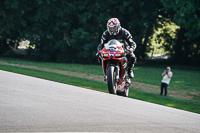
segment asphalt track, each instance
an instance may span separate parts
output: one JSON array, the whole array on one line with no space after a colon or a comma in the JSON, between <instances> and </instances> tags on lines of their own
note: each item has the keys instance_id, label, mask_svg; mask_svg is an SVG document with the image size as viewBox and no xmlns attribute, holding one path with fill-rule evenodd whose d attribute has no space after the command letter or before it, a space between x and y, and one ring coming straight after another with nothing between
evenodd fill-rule
<instances>
[{"instance_id":1,"label":"asphalt track","mask_svg":"<svg viewBox=\"0 0 200 133\"><path fill-rule=\"evenodd\" d=\"M0 132L138 132L147 133L152 132L165 133L172 133L177 132L186 133L200 133L200 114L193 113L176 109L163 106L142 101L118 96L73 86L54 82L41 79L3 71L0 70Z\"/></svg>"}]
</instances>

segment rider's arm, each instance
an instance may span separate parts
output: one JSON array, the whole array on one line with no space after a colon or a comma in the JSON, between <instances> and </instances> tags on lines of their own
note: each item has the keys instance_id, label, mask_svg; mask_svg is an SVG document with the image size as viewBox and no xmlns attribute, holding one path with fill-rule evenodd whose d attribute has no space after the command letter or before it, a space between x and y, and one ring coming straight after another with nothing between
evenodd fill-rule
<instances>
[{"instance_id":1,"label":"rider's arm","mask_svg":"<svg viewBox=\"0 0 200 133\"><path fill-rule=\"evenodd\" d=\"M104 45L104 44L108 42L108 34L109 34L107 30L105 31L104 31L101 37L101 43L98 45L97 50L100 51L103 49Z\"/></svg>"},{"instance_id":2,"label":"rider's arm","mask_svg":"<svg viewBox=\"0 0 200 133\"><path fill-rule=\"evenodd\" d=\"M131 48L134 50L135 50L137 46L135 42L133 41L132 36L129 31L128 31L125 29L124 28L125 32L125 39L128 44L130 47Z\"/></svg>"}]
</instances>

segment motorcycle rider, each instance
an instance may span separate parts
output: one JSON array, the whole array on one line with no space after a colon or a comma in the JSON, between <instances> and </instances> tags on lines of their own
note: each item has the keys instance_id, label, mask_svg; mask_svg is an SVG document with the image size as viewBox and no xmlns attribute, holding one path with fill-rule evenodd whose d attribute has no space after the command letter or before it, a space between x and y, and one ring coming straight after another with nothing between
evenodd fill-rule
<instances>
[{"instance_id":1,"label":"motorcycle rider","mask_svg":"<svg viewBox=\"0 0 200 133\"><path fill-rule=\"evenodd\" d=\"M107 43L109 40L114 39L118 40L119 42L124 44L124 48L127 54L126 56L128 60L128 74L130 78L132 78L134 77L133 70L134 65L136 61L136 58L134 53L133 52L136 48L136 43L132 40L132 36L129 31L125 29L120 26L120 20L119 22L118 18L112 18L108 20L107 25L107 30L103 32L101 39L101 43L98 45L97 49L100 54L103 48L105 43Z\"/></svg>"}]
</instances>

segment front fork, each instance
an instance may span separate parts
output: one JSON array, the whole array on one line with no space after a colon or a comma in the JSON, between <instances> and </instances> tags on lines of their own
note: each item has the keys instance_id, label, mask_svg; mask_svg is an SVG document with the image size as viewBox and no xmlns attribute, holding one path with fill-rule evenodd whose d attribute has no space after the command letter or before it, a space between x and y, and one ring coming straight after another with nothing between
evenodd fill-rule
<instances>
[{"instance_id":1,"label":"front fork","mask_svg":"<svg viewBox=\"0 0 200 133\"><path fill-rule=\"evenodd\" d=\"M115 66L116 78L115 77L117 83L118 82L120 81L119 74L119 66ZM107 77L108 76L104 75L104 81L107 81Z\"/></svg>"},{"instance_id":2,"label":"front fork","mask_svg":"<svg viewBox=\"0 0 200 133\"><path fill-rule=\"evenodd\" d=\"M120 78L119 80L119 66L115 66L116 74L116 82L119 82Z\"/></svg>"}]
</instances>

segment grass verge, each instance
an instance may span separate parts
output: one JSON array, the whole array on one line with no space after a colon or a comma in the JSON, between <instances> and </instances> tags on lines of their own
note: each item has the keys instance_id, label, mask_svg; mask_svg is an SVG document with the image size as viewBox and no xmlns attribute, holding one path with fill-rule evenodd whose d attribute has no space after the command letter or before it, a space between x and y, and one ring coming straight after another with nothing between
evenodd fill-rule
<instances>
[{"instance_id":1,"label":"grass verge","mask_svg":"<svg viewBox=\"0 0 200 133\"><path fill-rule=\"evenodd\" d=\"M169 86L168 85L168 90L171 90L179 92L183 92L188 95L191 95L196 94L194 100L200 101L200 89L199 85L200 79L200 73L199 69L188 67L184 69L180 69L179 66L171 66L172 68L173 76ZM74 64L60 63L40 62L36 62L28 60L19 59L7 58L0 58L0 61L8 63L18 64L19 65L34 66L48 68L57 70L74 72L88 74L98 75L102 75L103 71L101 65L90 65ZM135 77L134 80L135 81L142 83L150 84L160 86L160 85L162 78L161 74L164 70L166 68L160 65L152 67L144 66L137 66L137 63L135 67L133 69Z\"/></svg>"},{"instance_id":2,"label":"grass verge","mask_svg":"<svg viewBox=\"0 0 200 133\"><path fill-rule=\"evenodd\" d=\"M92 81L87 79L70 76L49 72L25 68L0 64L0 69L3 70L17 73L35 77L49 80L67 84L73 85L86 88L104 92L108 93L107 88L107 84L104 82ZM157 94L142 91L133 89L134 88L130 88L130 90L129 97L132 98L141 100L166 106L184 110L192 112L199 113L200 115L200 102L196 101L186 100L170 97L164 97Z\"/></svg>"}]
</instances>

